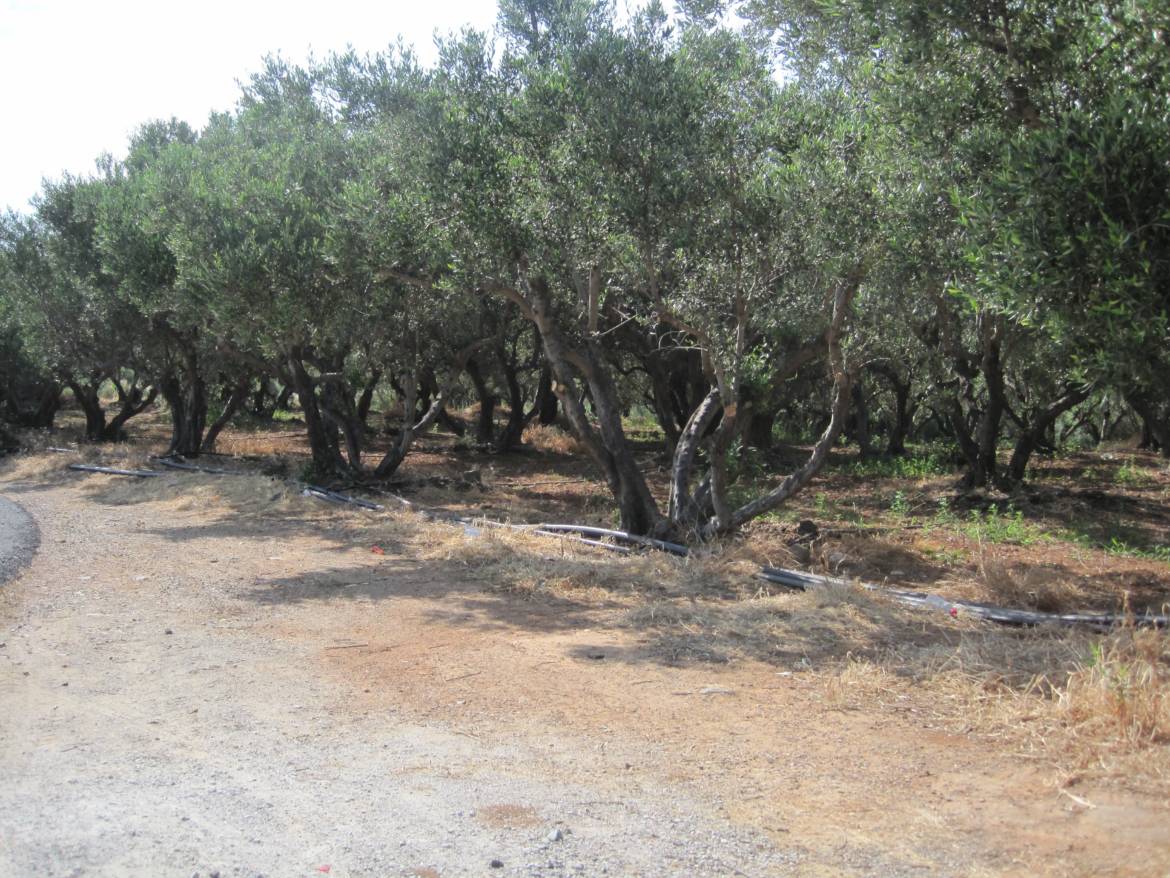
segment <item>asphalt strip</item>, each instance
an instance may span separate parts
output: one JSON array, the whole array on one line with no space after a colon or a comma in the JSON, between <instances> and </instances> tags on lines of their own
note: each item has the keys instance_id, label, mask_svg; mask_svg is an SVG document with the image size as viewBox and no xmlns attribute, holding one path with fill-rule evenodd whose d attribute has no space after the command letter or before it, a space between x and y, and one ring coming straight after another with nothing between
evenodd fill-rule
<instances>
[{"instance_id":1,"label":"asphalt strip","mask_svg":"<svg viewBox=\"0 0 1170 878\"><path fill-rule=\"evenodd\" d=\"M18 574L30 561L36 553L40 540L39 530L33 518L19 505L3 496L0 496L0 587Z\"/></svg>"}]
</instances>

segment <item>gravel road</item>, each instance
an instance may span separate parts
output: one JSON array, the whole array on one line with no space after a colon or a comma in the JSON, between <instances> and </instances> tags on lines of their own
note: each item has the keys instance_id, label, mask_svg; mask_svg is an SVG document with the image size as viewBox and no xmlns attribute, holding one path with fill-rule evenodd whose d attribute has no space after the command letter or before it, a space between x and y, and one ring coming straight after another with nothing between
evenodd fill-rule
<instances>
[{"instance_id":1,"label":"gravel road","mask_svg":"<svg viewBox=\"0 0 1170 878\"><path fill-rule=\"evenodd\" d=\"M21 577L9 583L0 660L0 876L171 876L604 875L785 874L799 858L755 831L731 825L681 790L655 789L630 795L558 766L563 761L588 765L591 755L536 739L499 742L440 726L423 726L386 711L356 712L344 706L335 685L310 671L315 659L304 646L258 633L266 609L234 599L250 578L189 543L180 546L159 535L133 506L78 504L60 490L22 496L42 527L45 547ZM22 556L12 548L31 546L29 521L12 502L2 503L6 571Z\"/></svg>"}]
</instances>

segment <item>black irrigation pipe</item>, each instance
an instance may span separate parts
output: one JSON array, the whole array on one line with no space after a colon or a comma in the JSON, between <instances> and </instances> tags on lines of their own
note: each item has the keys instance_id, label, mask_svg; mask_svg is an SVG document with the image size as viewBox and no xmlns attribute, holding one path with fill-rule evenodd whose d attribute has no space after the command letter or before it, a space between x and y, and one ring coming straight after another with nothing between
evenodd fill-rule
<instances>
[{"instance_id":1,"label":"black irrigation pipe","mask_svg":"<svg viewBox=\"0 0 1170 878\"><path fill-rule=\"evenodd\" d=\"M247 475L247 473L219 468L204 467L181 462L167 457L154 458L161 465L169 468L184 471L218 475Z\"/></svg>"},{"instance_id":2,"label":"black irrigation pipe","mask_svg":"<svg viewBox=\"0 0 1170 878\"><path fill-rule=\"evenodd\" d=\"M301 495L310 496L340 505L348 504L371 510L383 510L384 506L336 492L317 486L305 484Z\"/></svg>"},{"instance_id":3,"label":"black irrigation pipe","mask_svg":"<svg viewBox=\"0 0 1170 878\"><path fill-rule=\"evenodd\" d=\"M73 470L106 474L137 477L143 478L156 477L163 475L163 473L157 471L141 470L131 470L80 464L69 464L68 469Z\"/></svg>"},{"instance_id":4,"label":"black irrigation pipe","mask_svg":"<svg viewBox=\"0 0 1170 878\"><path fill-rule=\"evenodd\" d=\"M956 614L959 610L983 619L1005 625L1030 626L1049 624L1083 625L1105 630L1119 624L1134 624L1145 627L1165 628L1170 622L1170 617L1156 614L1128 615L1105 613L1054 613L1014 609L959 599L947 599L935 594L906 591L872 583L858 583L864 589L887 595L904 604ZM828 585L851 586L846 580L772 567L763 567L760 576L767 581L793 589L807 590Z\"/></svg>"},{"instance_id":5,"label":"black irrigation pipe","mask_svg":"<svg viewBox=\"0 0 1170 878\"><path fill-rule=\"evenodd\" d=\"M902 590L872 583L858 582L861 588L888 596L905 605L936 610L956 615L959 610L982 619L1004 625L1031 626L1050 624L1087 626L1103 630L1122 624L1161 628L1170 627L1170 616L1162 614L1058 613L1013 609L972 601L945 598L939 595ZM588 537L604 537L685 557L690 554L689 549L681 544L641 536L622 531L582 525L549 523L521 525L467 517L421 506L389 491L384 494L430 519L463 525L469 536L477 536L479 526L499 527L556 538L624 554L631 552L631 547ZM842 579L773 567L762 567L759 576L766 581L792 589L804 591L830 585L850 587L855 584ZM313 485L305 485L301 494L339 505L353 505L373 511L383 510L385 506ZM155 477L163 474L155 471L127 470L71 463L68 469L126 476ZM242 473L194 466L161 459L160 463L175 469L226 475L238 475Z\"/></svg>"},{"instance_id":6,"label":"black irrigation pipe","mask_svg":"<svg viewBox=\"0 0 1170 878\"><path fill-rule=\"evenodd\" d=\"M553 531L547 528L558 526L534 525L518 525L486 519L478 519L424 507L391 492L382 492L387 496L393 499L409 509L431 520L441 521L445 523L462 525L469 536L477 536L479 527L493 527L533 533L593 547L621 553L628 553L632 550L628 547ZM584 529L574 528L578 532ZM596 531L601 529L587 529Z\"/></svg>"},{"instance_id":7,"label":"black irrigation pipe","mask_svg":"<svg viewBox=\"0 0 1170 878\"><path fill-rule=\"evenodd\" d=\"M653 548L679 556L686 557L689 553L689 549L685 546L680 544L662 540L634 535L621 531L602 528L569 524L553 524L543 523L538 526L543 531L562 531L578 533L588 536L596 536L609 537L620 541Z\"/></svg>"}]
</instances>

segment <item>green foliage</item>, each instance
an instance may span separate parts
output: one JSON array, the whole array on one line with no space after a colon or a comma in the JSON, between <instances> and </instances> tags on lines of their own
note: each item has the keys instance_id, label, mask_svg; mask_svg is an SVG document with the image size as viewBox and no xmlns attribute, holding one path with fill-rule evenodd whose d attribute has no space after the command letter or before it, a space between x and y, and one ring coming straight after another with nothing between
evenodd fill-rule
<instances>
[{"instance_id":1,"label":"green foliage","mask_svg":"<svg viewBox=\"0 0 1170 878\"><path fill-rule=\"evenodd\" d=\"M1042 539L1041 532L1025 520L1021 511L1016 509L1010 504L1002 512L994 502L985 511L971 510L969 516L967 530L968 535L981 542L1000 543L1012 543L1020 545L1030 545Z\"/></svg>"},{"instance_id":2,"label":"green foliage","mask_svg":"<svg viewBox=\"0 0 1170 878\"><path fill-rule=\"evenodd\" d=\"M1140 488L1149 486L1156 483L1157 479L1143 468L1137 465L1131 455L1115 472L1114 479L1118 485L1133 488Z\"/></svg>"},{"instance_id":3,"label":"green foliage","mask_svg":"<svg viewBox=\"0 0 1170 878\"><path fill-rule=\"evenodd\" d=\"M852 460L836 469L851 476L867 478L909 479L924 479L953 473L956 467L953 461L954 454L953 450L945 447L929 447L917 453L894 457L876 457Z\"/></svg>"},{"instance_id":4,"label":"green foliage","mask_svg":"<svg viewBox=\"0 0 1170 878\"><path fill-rule=\"evenodd\" d=\"M895 492L890 504L890 510L894 515L904 518L909 516L911 511L911 507L909 502L903 491L899 490Z\"/></svg>"},{"instance_id":5,"label":"green foliage","mask_svg":"<svg viewBox=\"0 0 1170 878\"><path fill-rule=\"evenodd\" d=\"M945 441L957 439L972 477L995 483L996 450L1015 439L1014 479L1056 426L1083 442L1097 427L1074 406L1088 394L1141 416L1155 442L1170 418L1170 167L1166 160L1170 75L1164 22L1152 4L891 0L688 2L674 19L656 2L620 18L611 4L586 0L503 0L496 34L465 32L441 42L438 63L425 68L404 46L365 59L349 53L299 67L271 57L245 85L236 106L196 132L177 120L149 122L133 135L125 159L103 158L93 175L47 182L32 216L4 218L0 254L0 365L6 413L60 380L87 391L116 378L120 397L159 387L173 413L216 414L227 391L272 380L297 388L318 468L358 471L366 433L354 406L367 382L448 389L461 404L472 395L456 381L474 351L478 393L497 392L515 411L542 369L583 412L575 427L585 436L610 411L635 411L626 426L672 439L711 386L725 408L696 459L728 466L737 505L777 480L768 459L742 446L734 409L813 440L824 430L833 384L822 377L830 334L867 400L874 433L940 443L908 455L851 462L842 471L859 478L928 479L955 471ZM961 525L990 541L1035 538L1017 512L991 510ZM616 429L590 446L603 467L629 451ZM835 293L857 289L839 334L827 332ZM744 33L719 24L732 6L749 21ZM1120 484L1140 486L1144 477L1131 465L1116 472ZM904 518L911 506L899 492L890 509ZM787 76L776 76L776 45Z\"/></svg>"}]
</instances>

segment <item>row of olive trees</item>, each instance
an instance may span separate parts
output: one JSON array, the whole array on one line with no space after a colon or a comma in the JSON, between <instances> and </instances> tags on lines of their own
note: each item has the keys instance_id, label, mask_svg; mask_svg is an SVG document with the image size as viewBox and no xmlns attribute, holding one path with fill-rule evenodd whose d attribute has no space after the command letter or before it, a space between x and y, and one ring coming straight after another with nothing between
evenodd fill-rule
<instances>
[{"instance_id":1,"label":"row of olive trees","mask_svg":"<svg viewBox=\"0 0 1170 878\"><path fill-rule=\"evenodd\" d=\"M318 474L386 478L399 467L418 434L443 418L452 394L479 400L478 440L511 448L531 419L560 413L609 482L624 528L641 533L723 534L780 505L813 478L844 429L867 449L879 424L894 454L917 432L950 436L964 456L970 484L1014 484L1068 413L1120 392L1165 450L1170 400L1158 366L1166 361L1166 159L1156 123L1166 120L1166 73L1141 21L1098 16L1095 3L1055 22L1041 5L932 14L930 5L753 3L739 9L755 26L742 34L716 26L717 4L693 4L673 22L654 4L620 24L609 4L576 0L504 0L495 36L467 32L442 44L438 63L425 69L404 49L365 59L349 54L301 69L273 59L247 85L236 109L196 132L179 123L150 123L136 134L124 161L102 160L97 175L47 183L32 216L5 218L0 273L5 370L24 423L49 418L62 386L71 389L94 441L118 437L127 421L162 397L172 418L172 453L199 454L239 410L265 411L295 391ZM745 500L732 486L736 448L766 444L778 418L817 434L805 460L770 490ZM656 413L672 455L669 499L662 506L649 490L622 420L632 405L644 402ZM389 450L368 462L370 399L382 384L396 390L402 419ZM789 77L779 81L766 37L779 37ZM1005 471L995 452L1006 436L1015 446ZM108 412L98 391L111 382L118 400ZM496 399L506 401L507 425L492 422ZM1041 39L1059 23L1063 40Z\"/></svg>"}]
</instances>

